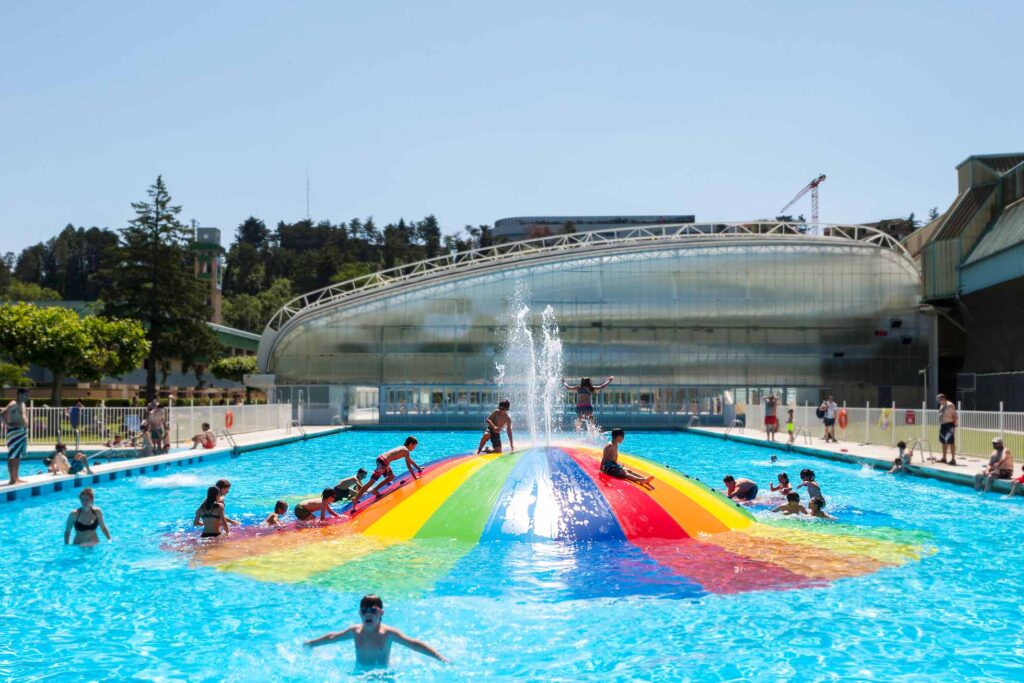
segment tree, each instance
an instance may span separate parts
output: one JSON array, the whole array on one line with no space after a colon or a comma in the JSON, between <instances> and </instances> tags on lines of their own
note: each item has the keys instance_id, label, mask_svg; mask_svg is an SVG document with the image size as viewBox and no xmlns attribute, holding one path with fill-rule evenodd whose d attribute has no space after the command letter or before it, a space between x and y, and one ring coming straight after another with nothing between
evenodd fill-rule
<instances>
[{"instance_id":1,"label":"tree","mask_svg":"<svg viewBox=\"0 0 1024 683\"><path fill-rule=\"evenodd\" d=\"M0 361L0 386L5 387L13 387L30 386L33 382L25 376L28 371L28 366Z\"/></svg>"},{"instance_id":2,"label":"tree","mask_svg":"<svg viewBox=\"0 0 1024 683\"><path fill-rule=\"evenodd\" d=\"M268 289L254 296L243 294L224 300L223 313L225 324L236 328L254 332L261 332L269 320L280 308L294 297L292 283L286 278L279 278L273 282Z\"/></svg>"},{"instance_id":3,"label":"tree","mask_svg":"<svg viewBox=\"0 0 1024 683\"><path fill-rule=\"evenodd\" d=\"M213 363L210 368L212 374L219 379L244 383L245 375L257 373L257 360L255 356L232 356L222 358ZM251 388L246 385L246 402L251 399Z\"/></svg>"},{"instance_id":4,"label":"tree","mask_svg":"<svg viewBox=\"0 0 1024 683\"><path fill-rule=\"evenodd\" d=\"M577 228L576 224L572 221L566 221L563 226L562 230L563 234L573 234L577 232Z\"/></svg>"},{"instance_id":5,"label":"tree","mask_svg":"<svg viewBox=\"0 0 1024 683\"><path fill-rule=\"evenodd\" d=\"M106 293L105 312L114 316L137 318L143 323L149 343L146 386L146 401L156 398L156 369L173 358L190 364L218 347L216 340L206 323L210 316L210 308L206 300L206 285L193 275L192 234L178 219L182 207L174 205L161 175L148 190L149 201L132 203L135 216L127 227L121 230L113 264L106 274L110 284Z\"/></svg>"},{"instance_id":6,"label":"tree","mask_svg":"<svg viewBox=\"0 0 1024 683\"><path fill-rule=\"evenodd\" d=\"M933 206L928 213L928 217L929 221L933 221L939 217L939 211L937 206Z\"/></svg>"},{"instance_id":7,"label":"tree","mask_svg":"<svg viewBox=\"0 0 1024 683\"><path fill-rule=\"evenodd\" d=\"M60 404L64 379L73 377L87 381L97 381L106 375L116 376L138 368L149 349L144 330L136 321L104 319L92 316L81 318L71 309L56 307L40 308L30 304L19 303L0 306L0 345L6 356L21 365L34 364L51 371L53 378L52 399L56 406Z\"/></svg>"},{"instance_id":8,"label":"tree","mask_svg":"<svg viewBox=\"0 0 1024 683\"><path fill-rule=\"evenodd\" d=\"M3 297L6 301L32 302L39 301L60 301L62 298L57 291L43 287L35 283L28 283L15 279L9 282Z\"/></svg>"}]
</instances>

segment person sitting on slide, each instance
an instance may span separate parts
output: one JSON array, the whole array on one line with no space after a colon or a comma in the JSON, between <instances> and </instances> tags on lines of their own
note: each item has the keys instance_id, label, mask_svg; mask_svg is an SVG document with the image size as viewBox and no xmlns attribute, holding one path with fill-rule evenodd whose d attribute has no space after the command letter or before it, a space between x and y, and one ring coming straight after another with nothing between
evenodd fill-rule
<instances>
[{"instance_id":1,"label":"person sitting on slide","mask_svg":"<svg viewBox=\"0 0 1024 683\"><path fill-rule=\"evenodd\" d=\"M579 385L571 386L563 378L563 385L565 389L576 392L577 396L576 401L576 409L577 419L580 421L593 419L593 414L592 395L598 391L608 386L614 380L614 376L610 376L604 383L594 386L590 378L586 376L582 378Z\"/></svg>"},{"instance_id":2,"label":"person sitting on slide","mask_svg":"<svg viewBox=\"0 0 1024 683\"><path fill-rule=\"evenodd\" d=\"M618 446L624 440L625 432L620 428L616 428L611 431L611 440L604 448L600 469L602 473L612 477L623 479L641 484L649 489L653 489L653 477L626 468L618 463Z\"/></svg>"},{"instance_id":3,"label":"person sitting on slide","mask_svg":"<svg viewBox=\"0 0 1024 683\"><path fill-rule=\"evenodd\" d=\"M192 437L193 445L190 451L197 448L201 445L206 449L211 449L215 447L216 443L216 435L211 431L209 423L202 423L202 432Z\"/></svg>"},{"instance_id":4,"label":"person sitting on slide","mask_svg":"<svg viewBox=\"0 0 1024 683\"><path fill-rule=\"evenodd\" d=\"M360 487L355 493L351 501L354 507L364 494L378 479L382 479L371 492L379 498L381 496L380 489L392 482L395 476L390 463L403 458L414 481L417 477L417 471L422 473L422 468L412 460L411 453L418 444L418 440L412 436L408 436L402 447L396 447L377 457L375 470L366 484Z\"/></svg>"}]
</instances>

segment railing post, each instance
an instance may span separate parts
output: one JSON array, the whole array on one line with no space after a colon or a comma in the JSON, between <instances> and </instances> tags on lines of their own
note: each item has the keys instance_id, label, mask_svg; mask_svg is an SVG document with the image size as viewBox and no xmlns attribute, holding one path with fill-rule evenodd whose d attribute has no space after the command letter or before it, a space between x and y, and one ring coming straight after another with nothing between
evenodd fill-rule
<instances>
[{"instance_id":1,"label":"railing post","mask_svg":"<svg viewBox=\"0 0 1024 683\"><path fill-rule=\"evenodd\" d=\"M921 418L921 423L920 437L923 441L926 437L925 434L927 418L927 414L926 410L927 406L926 402L922 401Z\"/></svg>"},{"instance_id":2,"label":"railing post","mask_svg":"<svg viewBox=\"0 0 1024 683\"><path fill-rule=\"evenodd\" d=\"M1004 430L1004 405L1003 401L999 401L999 431L1000 439L1005 439Z\"/></svg>"},{"instance_id":3,"label":"railing post","mask_svg":"<svg viewBox=\"0 0 1024 683\"><path fill-rule=\"evenodd\" d=\"M870 419L870 402L868 401L866 402L865 423L865 444L870 443L870 435L869 431Z\"/></svg>"},{"instance_id":4,"label":"railing post","mask_svg":"<svg viewBox=\"0 0 1024 683\"><path fill-rule=\"evenodd\" d=\"M896 417L896 404L894 400L891 404L890 425L890 445L894 445L896 441L895 437Z\"/></svg>"}]
</instances>

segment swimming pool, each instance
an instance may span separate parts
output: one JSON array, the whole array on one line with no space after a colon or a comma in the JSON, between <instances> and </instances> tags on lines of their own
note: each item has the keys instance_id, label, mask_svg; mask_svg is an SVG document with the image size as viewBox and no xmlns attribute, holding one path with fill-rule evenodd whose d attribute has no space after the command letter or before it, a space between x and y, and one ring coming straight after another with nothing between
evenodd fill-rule
<instances>
[{"instance_id":1,"label":"swimming pool","mask_svg":"<svg viewBox=\"0 0 1024 683\"><path fill-rule=\"evenodd\" d=\"M315 493L404 439L405 433L350 432L154 476L104 483L96 493L116 542L89 549L62 546L64 517L76 506L75 492L0 507L3 543L0 678L184 680L343 680L352 676L353 656L350 643L306 652L301 641L356 621L355 606L363 592L380 591L386 603L385 621L434 645L455 663L444 668L406 650L394 649L392 660L398 680L474 680L487 676L527 679L805 679L912 680L928 677L1020 679L1024 673L1019 597L1024 589L1024 573L1012 534L1024 508L1011 501L929 481L890 477L855 466L784 454L772 465L766 449L687 434L630 432L621 450L662 462L716 485L724 473L750 477L766 488L778 471L816 470L831 510L841 521L915 540L932 552L917 561L819 587L728 593L679 590L679 583L651 577L642 590L588 591L565 580L574 576L564 556L543 543L517 544L499 560L486 551L468 554L459 574L438 574L414 552L384 554L341 582L277 582L189 563L189 554L166 548L169 534L190 533L191 516L211 482L224 476L233 482L227 511L248 524L263 519L277 498ZM423 432L415 456L421 463L475 447L477 433ZM622 562L624 572L644 572L646 567Z\"/></svg>"}]
</instances>

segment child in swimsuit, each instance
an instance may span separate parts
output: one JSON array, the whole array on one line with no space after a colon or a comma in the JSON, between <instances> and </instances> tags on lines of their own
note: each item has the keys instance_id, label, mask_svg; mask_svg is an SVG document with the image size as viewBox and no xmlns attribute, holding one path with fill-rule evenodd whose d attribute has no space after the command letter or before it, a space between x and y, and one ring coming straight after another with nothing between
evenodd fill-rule
<instances>
[{"instance_id":1,"label":"child in swimsuit","mask_svg":"<svg viewBox=\"0 0 1024 683\"><path fill-rule=\"evenodd\" d=\"M93 507L94 497L93 488L84 488L79 495L81 506L70 514L67 520L64 536L65 544L69 544L71 531L75 531L73 545L90 546L98 544L99 540L96 530L100 529L109 542L111 536L105 524L102 511L97 507Z\"/></svg>"},{"instance_id":2,"label":"child in swimsuit","mask_svg":"<svg viewBox=\"0 0 1024 683\"><path fill-rule=\"evenodd\" d=\"M325 520L328 514L335 518L341 516L330 507L331 503L335 502L335 494L333 488L325 488L322 492L321 499L311 499L305 500L295 506L294 511L295 516L301 521L305 521L311 518L313 514L319 512L321 520Z\"/></svg>"},{"instance_id":3,"label":"child in swimsuit","mask_svg":"<svg viewBox=\"0 0 1024 683\"><path fill-rule=\"evenodd\" d=\"M339 641L354 640L357 665L363 669L384 668L389 665L391 645L396 642L419 653L427 655L443 662L449 661L424 642L405 636L401 631L381 624L384 610L382 598L374 595L366 595L360 602L360 623L349 627L341 631L329 633L304 643L305 647L314 647Z\"/></svg>"},{"instance_id":4,"label":"child in swimsuit","mask_svg":"<svg viewBox=\"0 0 1024 683\"><path fill-rule=\"evenodd\" d=\"M770 490L787 496L792 492L792 487L787 473L780 473L776 476L779 483L779 486L770 483Z\"/></svg>"},{"instance_id":5,"label":"child in swimsuit","mask_svg":"<svg viewBox=\"0 0 1024 683\"><path fill-rule=\"evenodd\" d=\"M382 496L380 490L394 480L395 476L390 464L399 459L405 459L410 475L414 481L417 477L417 472L422 473L422 468L412 460L411 453L419 443L415 437L408 436L402 447L396 447L377 457L376 462L376 468L368 482L357 490L353 496L352 501L353 507L378 479L382 480L371 492L378 497Z\"/></svg>"},{"instance_id":6,"label":"child in swimsuit","mask_svg":"<svg viewBox=\"0 0 1024 683\"><path fill-rule=\"evenodd\" d=\"M831 520L835 520L837 518L823 511L826 504L825 499L819 496L811 498L808 505L808 512L811 516Z\"/></svg>"},{"instance_id":7,"label":"child in swimsuit","mask_svg":"<svg viewBox=\"0 0 1024 683\"><path fill-rule=\"evenodd\" d=\"M216 486L210 486L207 492L206 498L196 511L193 524L197 526L203 526L202 538L209 538L219 536L222 532L226 534L230 533L228 523L223 504L220 499L222 491Z\"/></svg>"},{"instance_id":8,"label":"child in swimsuit","mask_svg":"<svg viewBox=\"0 0 1024 683\"><path fill-rule=\"evenodd\" d=\"M800 495L797 493L787 493L787 502L774 508L771 512L781 512L785 515L802 514L809 514L807 509L800 503Z\"/></svg>"},{"instance_id":9,"label":"child in swimsuit","mask_svg":"<svg viewBox=\"0 0 1024 683\"><path fill-rule=\"evenodd\" d=\"M477 454L481 453L488 440L491 444L491 452L501 453L503 448L501 437L502 428L508 432L510 447L514 451L514 444L512 432L512 418L508 413L511 403L507 400L501 400L498 405L497 409L490 414L486 421L486 426L478 447Z\"/></svg>"},{"instance_id":10,"label":"child in swimsuit","mask_svg":"<svg viewBox=\"0 0 1024 683\"><path fill-rule=\"evenodd\" d=\"M794 443L795 439L794 409L789 409L788 412L786 425L788 437L788 443L790 444Z\"/></svg>"},{"instance_id":11,"label":"child in swimsuit","mask_svg":"<svg viewBox=\"0 0 1024 683\"><path fill-rule=\"evenodd\" d=\"M609 476L630 481L641 484L645 487L654 490L652 483L655 477L628 469L618 463L618 447L624 439L625 434L623 429L618 428L611 430L611 442L604 447L600 468L601 472Z\"/></svg>"},{"instance_id":12,"label":"child in swimsuit","mask_svg":"<svg viewBox=\"0 0 1024 683\"><path fill-rule=\"evenodd\" d=\"M802 483L797 486L797 488L802 488L806 487L809 498L818 498L822 497L821 490L818 484L815 480L815 473L809 469L803 469L800 474Z\"/></svg>"},{"instance_id":13,"label":"child in swimsuit","mask_svg":"<svg viewBox=\"0 0 1024 683\"><path fill-rule=\"evenodd\" d=\"M264 524L268 526L279 527L285 526L280 517L288 512L288 507L287 502L278 500L275 504L274 511L264 520Z\"/></svg>"}]
</instances>

